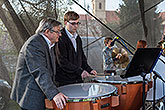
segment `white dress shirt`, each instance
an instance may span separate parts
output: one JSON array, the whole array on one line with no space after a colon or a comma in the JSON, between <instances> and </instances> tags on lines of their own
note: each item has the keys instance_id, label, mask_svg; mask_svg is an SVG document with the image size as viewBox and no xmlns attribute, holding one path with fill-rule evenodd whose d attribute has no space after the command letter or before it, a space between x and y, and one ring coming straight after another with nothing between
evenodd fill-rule
<instances>
[{"instance_id":1,"label":"white dress shirt","mask_svg":"<svg viewBox=\"0 0 165 110\"><path fill-rule=\"evenodd\" d=\"M75 50L76 53L77 51L77 46L76 39L78 34L76 33L75 32L73 36L65 27L65 30L71 41Z\"/></svg>"},{"instance_id":2,"label":"white dress shirt","mask_svg":"<svg viewBox=\"0 0 165 110\"><path fill-rule=\"evenodd\" d=\"M53 43L51 46L51 42L42 32L41 34L47 43L50 50L55 44Z\"/></svg>"}]
</instances>

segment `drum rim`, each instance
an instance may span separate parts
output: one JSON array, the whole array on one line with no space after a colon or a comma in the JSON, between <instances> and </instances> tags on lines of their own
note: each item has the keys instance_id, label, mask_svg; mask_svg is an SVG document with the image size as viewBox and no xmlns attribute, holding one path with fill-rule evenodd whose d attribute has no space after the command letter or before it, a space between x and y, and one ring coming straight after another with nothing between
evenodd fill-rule
<instances>
[{"instance_id":1,"label":"drum rim","mask_svg":"<svg viewBox=\"0 0 165 110\"><path fill-rule=\"evenodd\" d=\"M67 100L67 102L81 102L90 101L94 101L100 99L109 97L113 95L114 94L116 94L117 88L116 86L110 84L100 83L75 83L77 84L73 84L65 85L65 88L67 86L77 85L86 84L94 84L103 85L101 84L108 86L112 85L111 86L115 89L110 92L103 94L101 95L103 96L96 96L98 95L92 96L89 98L89 96L87 97L74 97L76 98L72 97L69 97ZM63 87L64 87L64 86L60 86L59 89Z\"/></svg>"},{"instance_id":2,"label":"drum rim","mask_svg":"<svg viewBox=\"0 0 165 110\"><path fill-rule=\"evenodd\" d=\"M104 80L100 79L97 79L100 77L96 77L92 80L98 82L98 83L102 83L115 84L138 84L144 82L141 80L137 81L139 80L129 81L124 81L120 80L122 81L118 80L120 81L114 81L106 80L102 79Z\"/></svg>"}]
</instances>

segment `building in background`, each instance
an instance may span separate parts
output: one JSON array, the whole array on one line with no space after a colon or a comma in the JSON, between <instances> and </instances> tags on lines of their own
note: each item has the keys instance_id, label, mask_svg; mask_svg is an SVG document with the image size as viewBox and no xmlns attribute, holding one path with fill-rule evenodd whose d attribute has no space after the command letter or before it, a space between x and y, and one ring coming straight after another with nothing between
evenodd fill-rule
<instances>
[{"instance_id":1,"label":"building in background","mask_svg":"<svg viewBox=\"0 0 165 110\"><path fill-rule=\"evenodd\" d=\"M97 37L101 37L105 35L102 28L103 26L97 21L89 15L87 14L80 14L80 19L81 23L79 33L82 36ZM120 18L116 15L117 11L107 11L105 8L105 0L92 0L93 11L92 11L94 16L95 16L99 19L104 23L107 24L108 22L108 24L112 23L119 24L120 22ZM88 35L87 33L88 31Z\"/></svg>"},{"instance_id":2,"label":"building in background","mask_svg":"<svg viewBox=\"0 0 165 110\"><path fill-rule=\"evenodd\" d=\"M93 12L93 14L101 20L105 22L106 23L118 23L119 24L120 19L117 15L117 13L116 15L117 11L107 11L105 8L105 4L106 6L105 1L106 0L92 0Z\"/></svg>"},{"instance_id":3,"label":"building in background","mask_svg":"<svg viewBox=\"0 0 165 110\"><path fill-rule=\"evenodd\" d=\"M99 18L101 19L99 20L106 21L106 17L105 6L105 0L92 0L93 12L93 14Z\"/></svg>"}]
</instances>

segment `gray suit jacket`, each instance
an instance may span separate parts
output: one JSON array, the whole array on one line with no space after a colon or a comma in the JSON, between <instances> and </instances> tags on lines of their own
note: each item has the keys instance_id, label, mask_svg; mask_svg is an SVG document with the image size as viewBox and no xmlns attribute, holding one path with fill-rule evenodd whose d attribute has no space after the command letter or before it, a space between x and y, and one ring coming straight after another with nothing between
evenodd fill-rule
<instances>
[{"instance_id":1,"label":"gray suit jacket","mask_svg":"<svg viewBox=\"0 0 165 110\"><path fill-rule=\"evenodd\" d=\"M53 80L56 72L55 66L53 61L55 61L54 59L52 60L50 55L49 48L45 40L40 34L37 34L32 36L25 42L19 54L17 64L15 77L11 94L10 98L14 100L22 107L29 110L44 110L45 108L44 99L47 98L51 101L55 95L59 93L59 92L56 87Z\"/></svg>"}]
</instances>

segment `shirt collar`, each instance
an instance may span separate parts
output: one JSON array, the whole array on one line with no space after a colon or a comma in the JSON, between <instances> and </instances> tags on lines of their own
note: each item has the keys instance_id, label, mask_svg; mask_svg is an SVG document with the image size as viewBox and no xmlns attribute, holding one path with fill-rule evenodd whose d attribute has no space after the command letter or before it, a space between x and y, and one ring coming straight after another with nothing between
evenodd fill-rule
<instances>
[{"instance_id":1,"label":"shirt collar","mask_svg":"<svg viewBox=\"0 0 165 110\"><path fill-rule=\"evenodd\" d=\"M78 35L75 31L74 35L73 35L68 31L66 27L65 26L65 30L70 39L73 38L75 38L76 39Z\"/></svg>"},{"instance_id":2,"label":"shirt collar","mask_svg":"<svg viewBox=\"0 0 165 110\"><path fill-rule=\"evenodd\" d=\"M41 34L42 36L45 40L48 45L49 49L50 49L55 45L54 42L51 46L51 42L42 32Z\"/></svg>"}]
</instances>

